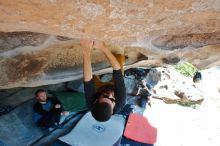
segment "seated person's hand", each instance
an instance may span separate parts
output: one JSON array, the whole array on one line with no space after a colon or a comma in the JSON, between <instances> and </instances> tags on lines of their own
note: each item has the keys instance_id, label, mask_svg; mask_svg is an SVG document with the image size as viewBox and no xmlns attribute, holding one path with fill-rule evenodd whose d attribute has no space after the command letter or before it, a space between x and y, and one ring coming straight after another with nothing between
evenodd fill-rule
<instances>
[{"instance_id":1,"label":"seated person's hand","mask_svg":"<svg viewBox=\"0 0 220 146\"><path fill-rule=\"evenodd\" d=\"M60 104L56 104L55 107L56 108L61 108L61 105Z\"/></svg>"},{"instance_id":2,"label":"seated person's hand","mask_svg":"<svg viewBox=\"0 0 220 146\"><path fill-rule=\"evenodd\" d=\"M69 112L67 111L64 111L60 113L62 114L60 115L67 116L69 115Z\"/></svg>"}]
</instances>

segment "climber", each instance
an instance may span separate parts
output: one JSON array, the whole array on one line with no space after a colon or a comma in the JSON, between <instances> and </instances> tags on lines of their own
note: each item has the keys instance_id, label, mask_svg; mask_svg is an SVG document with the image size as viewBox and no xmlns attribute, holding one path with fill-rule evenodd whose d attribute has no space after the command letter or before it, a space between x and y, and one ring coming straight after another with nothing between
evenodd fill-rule
<instances>
[{"instance_id":1,"label":"climber","mask_svg":"<svg viewBox=\"0 0 220 146\"><path fill-rule=\"evenodd\" d=\"M119 63L115 57L104 43L99 41L85 40L81 40L80 43L82 47L83 53L83 59L84 81L84 87L86 100L88 109L91 110L92 116L98 121L106 121L110 119L111 115L120 112L120 110L124 107L126 100L126 92L123 75L122 74L121 68ZM104 54L110 63L113 69L113 85L106 85L101 87L95 91L95 85L92 73L91 58L91 52L93 48L96 48L101 50Z\"/></svg>"}]
</instances>

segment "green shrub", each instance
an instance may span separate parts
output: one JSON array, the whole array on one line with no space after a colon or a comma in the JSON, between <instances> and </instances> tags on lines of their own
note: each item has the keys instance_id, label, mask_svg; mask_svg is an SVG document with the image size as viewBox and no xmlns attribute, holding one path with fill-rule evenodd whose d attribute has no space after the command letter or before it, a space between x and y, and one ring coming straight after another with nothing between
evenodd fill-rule
<instances>
[{"instance_id":1,"label":"green shrub","mask_svg":"<svg viewBox=\"0 0 220 146\"><path fill-rule=\"evenodd\" d=\"M175 69L182 74L187 77L193 77L195 73L197 70L197 68L191 64L187 62L181 64L179 64L175 66Z\"/></svg>"}]
</instances>

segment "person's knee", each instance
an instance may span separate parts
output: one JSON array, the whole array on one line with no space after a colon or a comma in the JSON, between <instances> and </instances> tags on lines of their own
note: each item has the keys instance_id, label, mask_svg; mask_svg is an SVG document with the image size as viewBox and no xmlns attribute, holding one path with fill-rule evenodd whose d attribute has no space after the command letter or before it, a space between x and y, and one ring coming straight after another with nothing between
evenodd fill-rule
<instances>
[{"instance_id":1,"label":"person's knee","mask_svg":"<svg viewBox=\"0 0 220 146\"><path fill-rule=\"evenodd\" d=\"M50 111L49 117L48 117L52 124L56 123L54 122L59 123L61 115L61 111L60 110L56 110L54 111Z\"/></svg>"},{"instance_id":2,"label":"person's knee","mask_svg":"<svg viewBox=\"0 0 220 146\"><path fill-rule=\"evenodd\" d=\"M141 97L139 100L139 104L142 108L146 108L146 103L147 105L148 101L147 97Z\"/></svg>"}]
</instances>

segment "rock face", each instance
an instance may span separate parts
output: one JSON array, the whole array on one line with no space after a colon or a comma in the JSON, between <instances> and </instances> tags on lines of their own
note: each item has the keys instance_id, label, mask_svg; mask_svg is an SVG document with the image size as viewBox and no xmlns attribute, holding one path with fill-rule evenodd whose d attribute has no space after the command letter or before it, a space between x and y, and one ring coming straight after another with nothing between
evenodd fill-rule
<instances>
[{"instance_id":1,"label":"rock face","mask_svg":"<svg viewBox=\"0 0 220 146\"><path fill-rule=\"evenodd\" d=\"M196 0L180 1L172 0L168 1L158 0L150 0L146 1L142 0L109 0L103 1L93 0L89 1L81 0L68 1L52 0L41 1L27 0L20 0L16 1L10 0L0 2L0 89L27 86L36 86L61 82L76 79L82 77L82 58L81 49L79 45L79 38L99 39L104 41L109 44L113 51L117 53L125 53L127 69L133 63L144 60L136 65L141 66L161 66L167 64L176 64L183 61L188 61L200 69L203 69L219 65L220 47L220 0ZM95 73L102 73L110 71L109 66L106 62L105 57L97 50L93 50L93 57L94 71L99 71Z\"/></svg>"}]
</instances>

